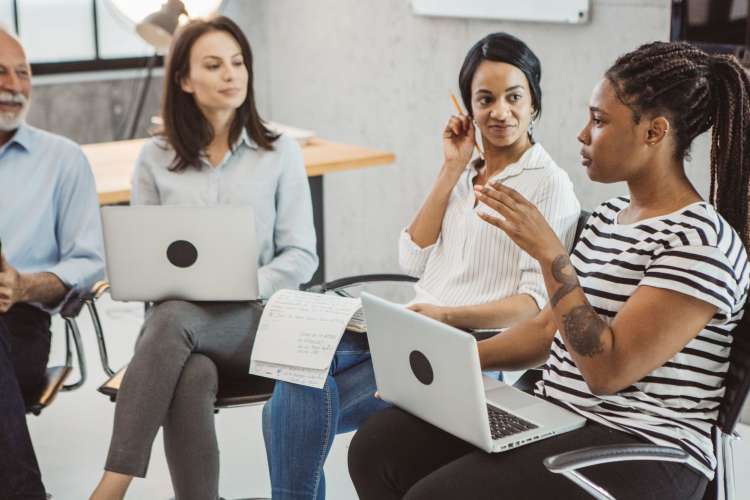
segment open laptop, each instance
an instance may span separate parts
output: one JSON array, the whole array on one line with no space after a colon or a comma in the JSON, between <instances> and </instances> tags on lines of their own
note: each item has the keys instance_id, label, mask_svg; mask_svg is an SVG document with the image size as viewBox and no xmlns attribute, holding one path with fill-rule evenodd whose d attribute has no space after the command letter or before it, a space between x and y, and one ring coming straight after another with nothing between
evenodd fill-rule
<instances>
[{"instance_id":1,"label":"open laptop","mask_svg":"<svg viewBox=\"0 0 750 500\"><path fill-rule=\"evenodd\" d=\"M257 251L254 211L249 207L117 206L102 208L106 261L111 297L116 300L156 301L170 299L180 299L196 301L244 301L258 299Z\"/></svg>"},{"instance_id":2,"label":"open laptop","mask_svg":"<svg viewBox=\"0 0 750 500\"><path fill-rule=\"evenodd\" d=\"M582 427L585 423L585 418L552 403L523 392L508 385L482 376L475 338L467 333L367 293L362 292L362 300L368 327L368 338L380 397L426 421L488 452L500 452Z\"/></svg>"}]
</instances>

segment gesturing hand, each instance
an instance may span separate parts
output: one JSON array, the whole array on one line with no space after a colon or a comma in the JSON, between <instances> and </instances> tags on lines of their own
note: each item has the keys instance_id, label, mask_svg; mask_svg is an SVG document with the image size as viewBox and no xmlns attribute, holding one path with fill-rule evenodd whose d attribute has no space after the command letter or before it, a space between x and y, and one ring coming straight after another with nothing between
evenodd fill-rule
<instances>
[{"instance_id":1,"label":"gesturing hand","mask_svg":"<svg viewBox=\"0 0 750 500\"><path fill-rule=\"evenodd\" d=\"M515 190L496 182L491 185L481 186L475 186L475 192L478 200L499 213L501 217L483 212L476 212L480 218L505 232L518 246L532 257L541 262L550 261L561 254L565 254L566 250L544 217L535 206Z\"/></svg>"}]
</instances>

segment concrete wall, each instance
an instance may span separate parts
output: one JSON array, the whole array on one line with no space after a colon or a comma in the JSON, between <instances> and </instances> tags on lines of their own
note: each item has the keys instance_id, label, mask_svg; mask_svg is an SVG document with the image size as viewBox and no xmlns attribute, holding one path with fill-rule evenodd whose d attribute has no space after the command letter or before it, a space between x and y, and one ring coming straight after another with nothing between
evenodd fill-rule
<instances>
[{"instance_id":1,"label":"concrete wall","mask_svg":"<svg viewBox=\"0 0 750 500\"><path fill-rule=\"evenodd\" d=\"M668 37L669 0L593 0L591 22L585 25L513 23L414 16L407 0L356 1L346 0L320 0L312 3L295 0L252 1L236 4L266 17L268 34L254 50L269 53L268 66L258 66L257 73L267 73L270 83L270 117L281 122L313 129L322 137L394 151L398 157L395 165L326 176L325 181L326 262L328 279L356 273L397 270L397 234L419 207L442 161L440 133L453 109L448 93L457 91L457 75L465 53L475 41L492 31L508 31L527 41L543 63L543 117L537 129L537 138L572 178L583 205L589 209L608 197L623 192L626 187L591 184L579 164L576 135L586 119L586 104L592 88L616 56L644 42Z\"/></svg>"}]
</instances>

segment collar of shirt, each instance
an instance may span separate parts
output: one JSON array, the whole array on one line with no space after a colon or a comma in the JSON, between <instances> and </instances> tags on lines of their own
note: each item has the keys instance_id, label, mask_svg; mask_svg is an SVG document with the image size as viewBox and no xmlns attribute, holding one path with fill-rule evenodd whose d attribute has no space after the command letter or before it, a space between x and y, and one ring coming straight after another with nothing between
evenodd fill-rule
<instances>
[{"instance_id":1,"label":"collar of shirt","mask_svg":"<svg viewBox=\"0 0 750 500\"><path fill-rule=\"evenodd\" d=\"M247 132L246 128L243 128L241 134L226 154L219 165L215 167L209 162L207 154L204 151L201 155L201 160L204 165L210 167L214 170L217 170L226 165L235 154L239 151L240 147L244 145L246 147L253 150L258 150L259 148L257 144L252 140Z\"/></svg>"},{"instance_id":2,"label":"collar of shirt","mask_svg":"<svg viewBox=\"0 0 750 500\"><path fill-rule=\"evenodd\" d=\"M1 158L10 147L16 145L25 152L30 152L32 142L31 131L28 125L21 123L21 124L9 141L0 148L0 156Z\"/></svg>"},{"instance_id":3,"label":"collar of shirt","mask_svg":"<svg viewBox=\"0 0 750 500\"><path fill-rule=\"evenodd\" d=\"M546 158L546 153L543 147L539 143L535 143L531 148L527 149L517 161L509 165L500 172L494 175L490 180L497 180L502 181L508 178L516 176L525 170L541 169L550 163ZM472 163L471 169L472 171L468 177L471 184L478 172Z\"/></svg>"},{"instance_id":4,"label":"collar of shirt","mask_svg":"<svg viewBox=\"0 0 750 500\"><path fill-rule=\"evenodd\" d=\"M235 143L231 148L232 152L236 151L243 144L252 149L256 150L259 148L257 144L250 137L245 126L244 126L238 139Z\"/></svg>"}]
</instances>

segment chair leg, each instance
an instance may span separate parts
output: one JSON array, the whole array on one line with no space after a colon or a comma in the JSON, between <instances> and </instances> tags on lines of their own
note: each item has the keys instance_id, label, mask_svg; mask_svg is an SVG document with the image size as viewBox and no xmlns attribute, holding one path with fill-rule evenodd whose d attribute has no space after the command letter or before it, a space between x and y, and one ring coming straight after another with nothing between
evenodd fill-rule
<instances>
[{"instance_id":1,"label":"chair leg","mask_svg":"<svg viewBox=\"0 0 750 500\"><path fill-rule=\"evenodd\" d=\"M734 445L741 437L734 431L731 435L722 434L723 461L724 471L724 494L723 498L726 500L734 500L736 491L735 487L734 466L733 453L734 455Z\"/></svg>"},{"instance_id":2,"label":"chair leg","mask_svg":"<svg viewBox=\"0 0 750 500\"><path fill-rule=\"evenodd\" d=\"M89 299L86 303L94 328L100 357L101 365L108 377L112 377L116 372L110 367L107 349L100 317L94 301Z\"/></svg>"},{"instance_id":3,"label":"chair leg","mask_svg":"<svg viewBox=\"0 0 750 500\"><path fill-rule=\"evenodd\" d=\"M79 329L75 318L65 318L66 330L66 366L72 366L70 343L71 336L76 352L79 370L79 380L75 383L63 386L61 391L72 391L82 386L85 382L87 378L87 372L85 355Z\"/></svg>"},{"instance_id":4,"label":"chair leg","mask_svg":"<svg viewBox=\"0 0 750 500\"><path fill-rule=\"evenodd\" d=\"M562 472L563 475L575 483L581 488L598 500L615 500L613 496L603 488L594 483L578 472L570 470L572 471L568 471Z\"/></svg>"}]
</instances>

